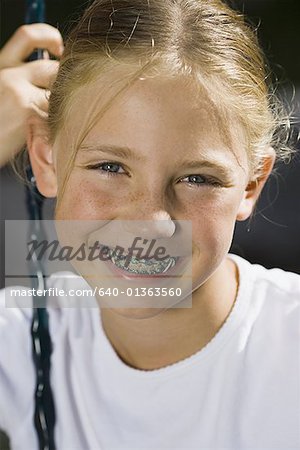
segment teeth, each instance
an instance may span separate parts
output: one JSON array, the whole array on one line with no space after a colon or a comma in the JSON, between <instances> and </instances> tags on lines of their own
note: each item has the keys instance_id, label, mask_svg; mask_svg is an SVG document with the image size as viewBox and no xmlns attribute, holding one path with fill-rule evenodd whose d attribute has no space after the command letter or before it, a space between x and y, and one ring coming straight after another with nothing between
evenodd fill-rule
<instances>
[{"instance_id":1,"label":"teeth","mask_svg":"<svg viewBox=\"0 0 300 450\"><path fill-rule=\"evenodd\" d=\"M172 266L172 265L174 261L175 260L170 259L169 263L165 269L164 268L163 273L167 272Z\"/></svg>"},{"instance_id":2,"label":"teeth","mask_svg":"<svg viewBox=\"0 0 300 450\"><path fill-rule=\"evenodd\" d=\"M153 274L166 273L169 269L174 267L179 257L171 257L167 260L163 261L157 261L153 259L139 259L132 255L129 261L129 265L126 260L128 255L116 255L111 248L110 254L111 262L119 268L128 272L136 274L144 274L149 275Z\"/></svg>"}]
</instances>

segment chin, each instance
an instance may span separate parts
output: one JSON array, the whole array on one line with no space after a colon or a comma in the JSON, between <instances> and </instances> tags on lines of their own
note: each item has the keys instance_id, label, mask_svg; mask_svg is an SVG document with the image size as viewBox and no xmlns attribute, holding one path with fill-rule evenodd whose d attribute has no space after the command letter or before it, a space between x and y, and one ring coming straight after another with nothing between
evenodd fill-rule
<instances>
[{"instance_id":1,"label":"chin","mask_svg":"<svg viewBox=\"0 0 300 450\"><path fill-rule=\"evenodd\" d=\"M164 313L167 309L159 308L112 308L110 309L113 313L128 319L140 320L145 319L149 319L157 316Z\"/></svg>"}]
</instances>

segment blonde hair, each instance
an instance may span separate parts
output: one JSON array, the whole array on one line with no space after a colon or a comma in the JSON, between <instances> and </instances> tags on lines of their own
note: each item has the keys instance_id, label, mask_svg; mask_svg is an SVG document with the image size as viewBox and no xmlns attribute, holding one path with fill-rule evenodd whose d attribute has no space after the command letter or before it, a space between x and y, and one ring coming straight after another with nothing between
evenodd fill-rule
<instances>
[{"instance_id":1,"label":"blonde hair","mask_svg":"<svg viewBox=\"0 0 300 450\"><path fill-rule=\"evenodd\" d=\"M118 67L128 67L128 76L118 82L118 91L100 112L92 108L87 116L83 131L78 138L70 158L62 191L62 195L73 163L80 144L96 122L110 105L116 96L134 83L139 77L165 73L169 76L185 75L195 81L195 86L204 87L212 100L217 106L224 119L233 113L244 132L247 151L252 172L257 174L262 166L266 151L270 146L274 148L278 159L288 161L293 153L287 145L288 118L281 107L269 82L269 71L255 33L245 21L243 15L233 10L220 0L95 0L88 6L83 15L69 34L57 78L53 85L49 102L49 140L53 143L61 130L68 114L73 99L80 88L99 79L106 73L113 72ZM225 131L227 123L223 121Z\"/></svg>"}]
</instances>

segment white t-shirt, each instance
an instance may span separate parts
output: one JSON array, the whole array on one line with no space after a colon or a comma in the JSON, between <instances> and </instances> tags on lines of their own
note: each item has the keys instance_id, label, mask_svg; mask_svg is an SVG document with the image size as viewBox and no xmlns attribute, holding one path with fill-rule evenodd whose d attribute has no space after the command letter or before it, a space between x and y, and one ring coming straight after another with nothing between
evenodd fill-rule
<instances>
[{"instance_id":1,"label":"white t-shirt","mask_svg":"<svg viewBox=\"0 0 300 450\"><path fill-rule=\"evenodd\" d=\"M56 408L56 422L55 437L58 450L165 449L220 449L241 450L276 449L287 450L300 448L300 276L277 269L268 270L258 265L253 265L238 256L230 255L239 266L240 284L237 299L229 316L220 330L207 345L193 356L161 369L150 371L133 369L120 360L103 331L98 308L69 309L65 308L49 309L50 325L53 347L51 380ZM31 354L30 326L31 309L4 308L4 292L2 290L0 316L0 426L10 436L12 449L33 450L38 448L32 417L34 409L33 401L35 377ZM70 283L86 283L78 276L76 281L70 279ZM55 286L62 282L56 279Z\"/></svg>"}]
</instances>

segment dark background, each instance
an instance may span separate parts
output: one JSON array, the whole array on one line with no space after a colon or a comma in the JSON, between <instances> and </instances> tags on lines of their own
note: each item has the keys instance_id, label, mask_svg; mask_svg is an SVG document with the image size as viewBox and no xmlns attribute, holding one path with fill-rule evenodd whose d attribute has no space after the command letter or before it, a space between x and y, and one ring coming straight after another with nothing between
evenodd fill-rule
<instances>
[{"instance_id":1,"label":"dark background","mask_svg":"<svg viewBox=\"0 0 300 450\"><path fill-rule=\"evenodd\" d=\"M268 182L263 194L258 204L255 216L251 222L237 223L234 241L231 251L239 254L252 262L263 264L267 267L280 267L286 270L300 273L300 157L299 154L289 166L281 164ZM264 48L274 73L281 85L280 89L287 105L293 103L294 115L299 123L300 111L300 5L300 0L239 0L230 2L248 16L251 23L258 27L258 33L260 41ZM0 216L2 220L2 232L4 219L23 219L27 218L26 214L23 187L7 167L0 171ZM70 19L74 20L85 3L81 0L47 0L47 22L58 27L64 35ZM0 46L5 42L18 26L23 25L26 0L0 0L1 27ZM45 218L50 218L52 205L48 202L45 213ZM2 237L1 248L4 249L3 232ZM5 263L3 254L1 263Z\"/></svg>"}]
</instances>

